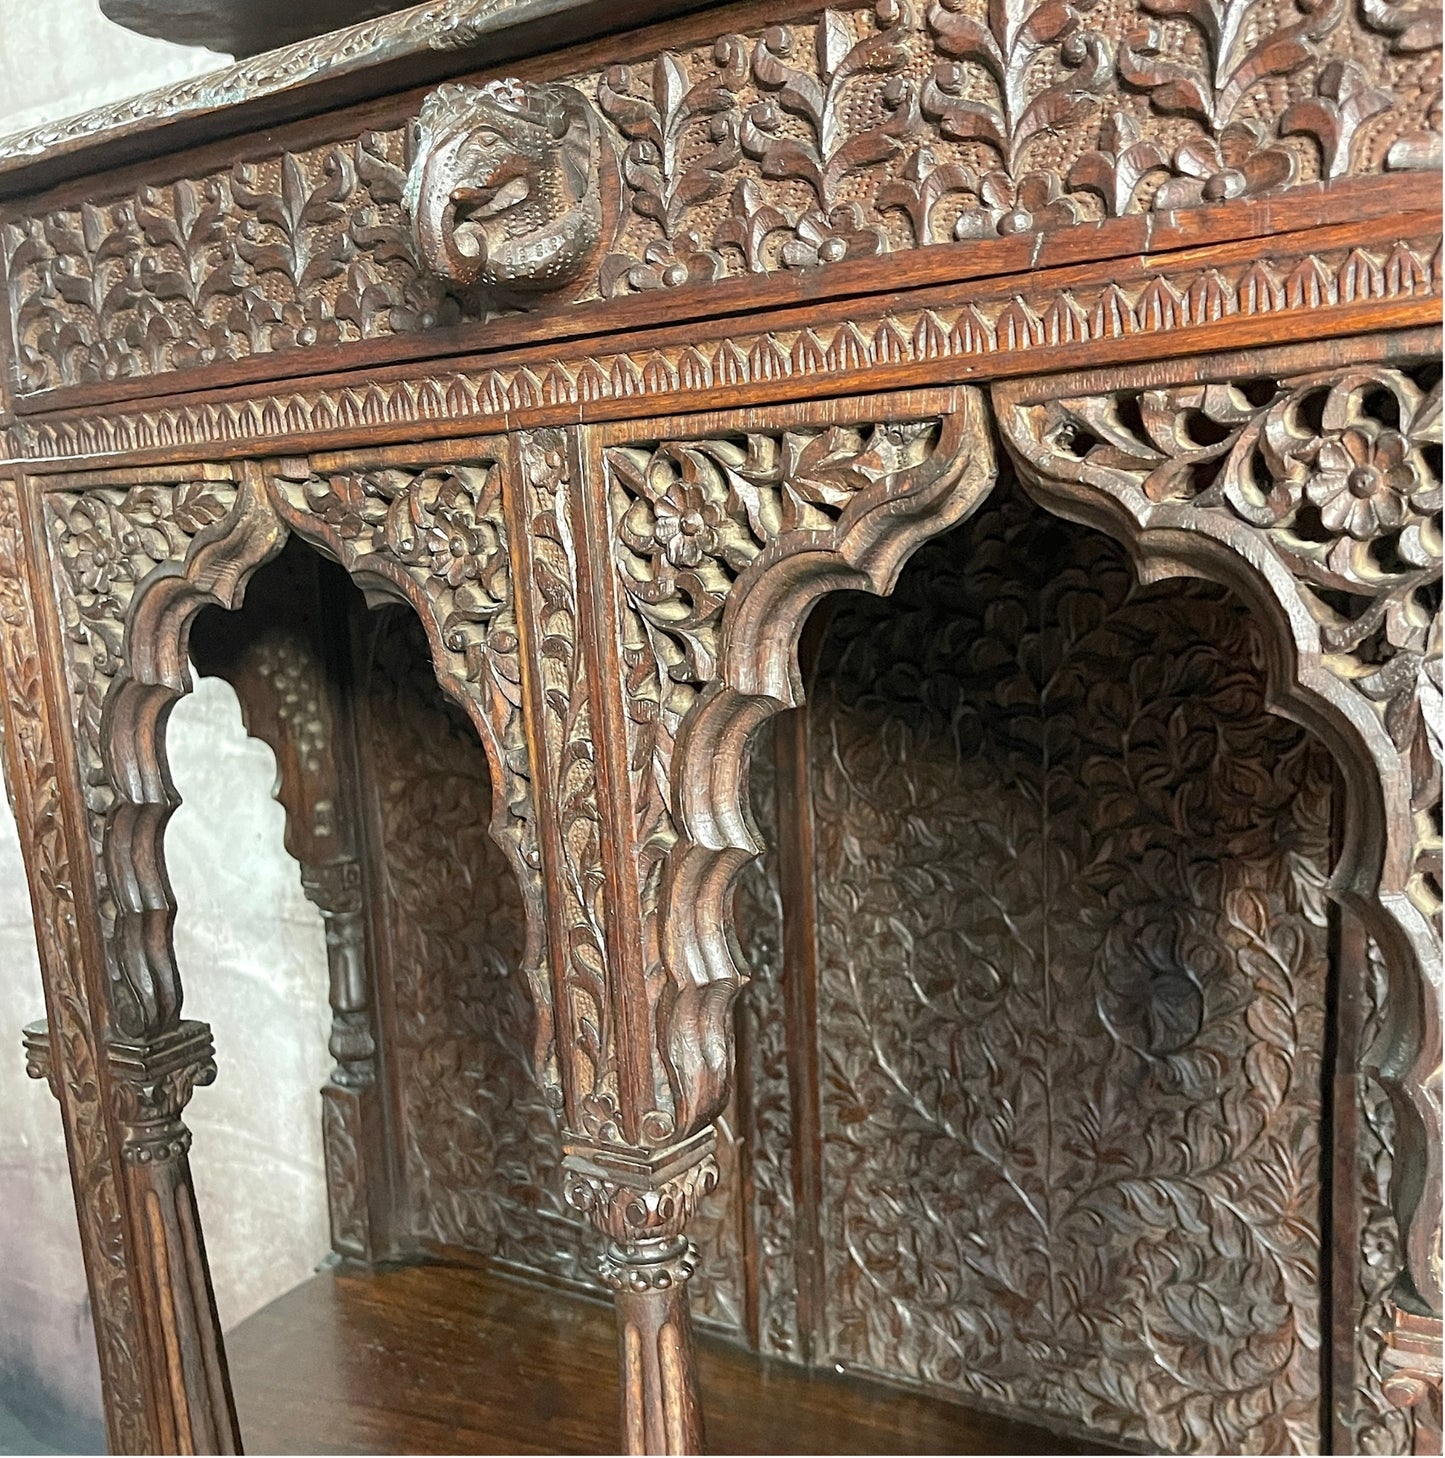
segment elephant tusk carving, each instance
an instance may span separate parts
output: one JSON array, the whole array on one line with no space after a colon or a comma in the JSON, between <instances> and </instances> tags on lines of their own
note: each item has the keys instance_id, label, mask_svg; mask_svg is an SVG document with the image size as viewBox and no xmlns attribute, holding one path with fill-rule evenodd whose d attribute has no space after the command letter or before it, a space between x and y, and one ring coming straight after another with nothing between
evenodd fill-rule
<instances>
[{"instance_id":1,"label":"elephant tusk carving","mask_svg":"<svg viewBox=\"0 0 1445 1458\"><path fill-rule=\"evenodd\" d=\"M479 286L506 296L558 290L583 276L616 229L620 187L615 156L594 107L575 87L556 83L538 84L509 79L472 86L446 84L427 96L412 126L410 163L403 199L419 258L427 269L459 288Z\"/></svg>"}]
</instances>

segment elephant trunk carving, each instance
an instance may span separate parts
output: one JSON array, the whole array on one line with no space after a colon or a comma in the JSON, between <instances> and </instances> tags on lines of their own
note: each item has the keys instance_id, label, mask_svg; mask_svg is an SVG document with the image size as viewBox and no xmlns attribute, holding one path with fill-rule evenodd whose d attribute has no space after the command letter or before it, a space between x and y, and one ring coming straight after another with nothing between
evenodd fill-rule
<instances>
[{"instance_id":1,"label":"elephant trunk carving","mask_svg":"<svg viewBox=\"0 0 1445 1458\"><path fill-rule=\"evenodd\" d=\"M421 263L457 288L477 285L502 294L555 291L584 275L616 224L618 183L615 160L594 109L578 89L571 86L504 80L477 86L445 85L428 95L413 125L410 164L403 201Z\"/></svg>"}]
</instances>

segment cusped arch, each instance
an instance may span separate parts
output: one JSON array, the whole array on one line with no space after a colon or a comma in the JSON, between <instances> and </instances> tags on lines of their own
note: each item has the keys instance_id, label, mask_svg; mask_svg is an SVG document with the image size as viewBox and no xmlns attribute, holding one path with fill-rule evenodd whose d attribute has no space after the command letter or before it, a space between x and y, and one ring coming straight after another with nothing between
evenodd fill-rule
<instances>
[{"instance_id":1,"label":"cusped arch","mask_svg":"<svg viewBox=\"0 0 1445 1458\"><path fill-rule=\"evenodd\" d=\"M977 390L963 388L873 400L835 402L829 415L813 406L827 430L845 422L858 431L878 468L860 468L860 455L832 468L848 493L830 525L809 524L770 535L728 588L708 643L699 648L695 600L688 661L711 664L679 726L670 764L676 837L665 858L659 892L662 951L676 988L666 1018L666 1049L677 1101L679 1137L699 1129L718 1113L726 1099L733 1061L731 1008L744 974L728 911L737 876L763 849L747 801L748 741L767 719L804 702L797 647L808 613L825 596L848 589L887 595L912 552L965 517L983 500L995 480L994 456L984 403ZM809 471L826 474L799 454L792 462L798 478L784 489L809 498ZM810 490L815 501L828 498L815 479ZM707 452L707 443L670 448Z\"/></svg>"},{"instance_id":2,"label":"cusped arch","mask_svg":"<svg viewBox=\"0 0 1445 1458\"><path fill-rule=\"evenodd\" d=\"M405 560L418 538L367 537L363 547L305 497L305 484L324 480L297 469L242 461L203 511L198 530L175 529L177 515L185 520L184 482L148 486L145 508L169 524L163 545L131 566L129 596L120 622L93 613L89 628L92 663L81 675L82 702L98 700L90 776L109 912L112 965L111 1022L118 1035L142 1041L176 1024L183 995L172 942L175 906L163 858L165 829L178 802L163 746L168 712L191 685L187 649L189 626L204 607L239 608L250 579L294 535L340 563L364 590L406 603L422 620L439 684L466 712L484 746L493 788L492 830L523 890L528 932L524 968L537 1015L536 1070L545 1090L558 1087L526 748L515 686L515 632L504 530L486 541L492 561L488 610L479 614L454 585ZM70 510L107 521L106 542L136 537L132 497L103 489L91 502L79 494ZM94 545L62 529L62 558L74 588L96 577ZM480 473L500 497L501 450L480 451Z\"/></svg>"},{"instance_id":3,"label":"cusped arch","mask_svg":"<svg viewBox=\"0 0 1445 1458\"><path fill-rule=\"evenodd\" d=\"M1397 1112L1397 1143L1391 1199L1401 1231L1406 1273L1396 1296L1402 1306L1438 1320L1440 1305L1441 1068L1439 883L1440 393L1437 368L1412 377L1408 354L1381 361L1347 356L1327 369L1294 351L1183 362L1172 377L1158 366L994 386L998 429L1029 493L1044 509L1103 531L1125 546L1145 582L1192 575L1220 583L1238 594L1271 629L1267 677L1272 708L1315 734L1331 750L1344 781L1348 815L1331 893L1357 913L1380 947L1391 977L1385 1031L1369 1062Z\"/></svg>"}]
</instances>

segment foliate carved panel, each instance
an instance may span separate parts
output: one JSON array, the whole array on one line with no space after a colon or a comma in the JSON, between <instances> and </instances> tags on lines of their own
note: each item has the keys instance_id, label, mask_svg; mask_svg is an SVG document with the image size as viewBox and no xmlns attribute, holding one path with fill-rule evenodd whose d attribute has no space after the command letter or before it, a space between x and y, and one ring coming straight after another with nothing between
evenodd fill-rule
<instances>
[{"instance_id":1,"label":"foliate carved panel","mask_svg":"<svg viewBox=\"0 0 1445 1458\"><path fill-rule=\"evenodd\" d=\"M487 831L493 795L486 757L470 723L437 689L421 624L407 611L387 607L364 622L359 724L364 776L380 835L380 893L383 898L394 1068L413 1236L466 1248L571 1279L586 1280L586 1231L562 1204L556 1118L537 1082L533 1067L533 1013L520 972L526 937L522 898L515 878Z\"/></svg>"},{"instance_id":2,"label":"foliate carved panel","mask_svg":"<svg viewBox=\"0 0 1445 1458\"><path fill-rule=\"evenodd\" d=\"M1320 1445L1320 1098L1324 1029L1330 763L1315 743L1264 709L1264 629L1212 586L1139 590L1118 547L1044 519L1008 494L957 535L924 550L889 603L848 602L834 620L812 702L817 833L826 1326L829 1358L1048 1415L1167 1451L1312 1451Z\"/></svg>"},{"instance_id":3,"label":"foliate carved panel","mask_svg":"<svg viewBox=\"0 0 1445 1458\"><path fill-rule=\"evenodd\" d=\"M957 366L1093 343L1112 350L1131 340L1235 322L1267 325L1273 340L1284 316L1308 314L1318 328L1321 311L1370 304L1423 305L1439 296L1441 269L1438 235L1335 247L1236 249L1204 266L1192 258L1034 295L1008 288L978 288L968 304L940 297L882 315L853 312L849 318L718 336L681 347L643 345L623 353L541 358L483 369L414 373L403 379L297 389L280 397L260 389L232 398L21 419L10 427L11 450L22 459L41 459L242 444L256 450L305 435L345 435L361 430L431 435L469 421L488 429L500 414L524 425L573 420L596 403L629 403L644 395L676 398L681 406L699 390L781 382L815 391L823 377L855 384L878 373L921 379L957 378Z\"/></svg>"},{"instance_id":4,"label":"foliate carved panel","mask_svg":"<svg viewBox=\"0 0 1445 1458\"><path fill-rule=\"evenodd\" d=\"M607 925L594 733L595 713L583 656L579 600L581 571L573 524L576 490L574 437L558 429L523 433L518 442L530 611L535 639L531 647L540 757L538 772L544 778L553 812L547 828L549 846L550 933L556 945L559 1010L570 1066L568 1123L599 1142L620 1142L618 1040L608 982Z\"/></svg>"},{"instance_id":5,"label":"foliate carved panel","mask_svg":"<svg viewBox=\"0 0 1445 1458\"><path fill-rule=\"evenodd\" d=\"M1396 1102L1397 1157L1419 1168L1419 1181L1397 1181L1392 1196L1405 1233L1407 1274L1402 1298L1438 1312L1440 1297L1441 1040L1438 986L1441 895L1441 700L1440 371L1437 359L1411 368L1367 363L1310 376L1277 379L1258 369L1210 384L1073 393L1065 381L1054 400L1029 404L1002 390L999 421L1037 490L1063 508L1100 521L1112 517L1158 574L1187 571L1231 581L1282 617L1290 645L1288 662L1275 651L1276 689L1296 713L1310 716L1335 738L1355 802L1336 881L1387 947L1395 983L1379 1044L1363 1053Z\"/></svg>"},{"instance_id":6,"label":"foliate carved panel","mask_svg":"<svg viewBox=\"0 0 1445 1458\"><path fill-rule=\"evenodd\" d=\"M49 1021L44 1072L65 1108L78 1216L81 1220L111 1442L118 1450L141 1451L149 1443L136 1346L136 1316L127 1279L126 1256L116 1178L104 1110L95 1098L100 1060L90 999L83 984L85 961L79 937L71 855L61 815L54 731L46 706L38 643L36 605L30 592L16 479L0 476L0 648L5 687L4 718L8 749L6 782L27 856L32 895L36 900L35 930L45 975Z\"/></svg>"},{"instance_id":7,"label":"foliate carved panel","mask_svg":"<svg viewBox=\"0 0 1445 1458\"><path fill-rule=\"evenodd\" d=\"M586 190L547 221L540 247L583 218L604 249L568 291L581 300L687 287L751 273L797 270L940 243L1049 230L1129 213L1223 202L1330 177L1439 164L1439 16L1378 0L1356 7L1341 0L1219 0L1071 3L1037 0L884 0L648 55L550 83L586 105L606 176L621 172L621 212L611 243ZM435 250L411 236L402 206L407 156L401 128L385 128L306 150L258 155L219 171L6 223L2 240L21 387L28 390L154 374L259 354L379 337L488 317L511 305L503 293L447 292L417 261ZM458 196L486 230L491 217L514 211L524 228L517 199L447 155L446 207ZM554 199L547 159L522 151L510 123L500 141L517 151L535 197Z\"/></svg>"}]
</instances>

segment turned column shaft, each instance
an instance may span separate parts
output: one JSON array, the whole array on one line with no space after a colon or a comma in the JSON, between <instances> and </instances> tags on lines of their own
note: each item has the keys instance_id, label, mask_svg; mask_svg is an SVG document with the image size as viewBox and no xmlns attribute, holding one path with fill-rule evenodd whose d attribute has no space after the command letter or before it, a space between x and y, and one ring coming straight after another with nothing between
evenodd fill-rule
<instances>
[{"instance_id":1,"label":"turned column shaft","mask_svg":"<svg viewBox=\"0 0 1445 1458\"><path fill-rule=\"evenodd\" d=\"M137 1163L127 1147L125 1177L136 1222L136 1252L150 1279L142 1284L147 1298L143 1321L153 1335L151 1352L159 1361L154 1399L162 1450L184 1454L240 1454L240 1437L188 1160L185 1150Z\"/></svg>"},{"instance_id":2,"label":"turned column shaft","mask_svg":"<svg viewBox=\"0 0 1445 1458\"><path fill-rule=\"evenodd\" d=\"M649 1243L631 1250L612 1244L602 1262L602 1270L615 1292L621 1379L621 1411L624 1448L630 1454L701 1454L704 1428L697 1385L687 1280L696 1264L696 1250L687 1241Z\"/></svg>"},{"instance_id":3,"label":"turned column shaft","mask_svg":"<svg viewBox=\"0 0 1445 1458\"><path fill-rule=\"evenodd\" d=\"M386 1143L367 959L361 866L353 857L302 870L304 891L322 913L325 928L332 1023L327 1047L335 1063L323 1090L323 1136L332 1245L337 1254L367 1263L387 1253L389 1237L389 1185L385 1151Z\"/></svg>"},{"instance_id":4,"label":"turned column shaft","mask_svg":"<svg viewBox=\"0 0 1445 1458\"><path fill-rule=\"evenodd\" d=\"M143 1325L148 1334L151 1394L157 1439L162 1452L240 1454L240 1436L188 1158L191 1136L180 1116L195 1087L210 1084L216 1075L210 1029L203 1023L183 1022L143 1043L112 1042L106 1049L123 1133L122 1162L126 1201L130 1213L134 1257L142 1277L136 1284Z\"/></svg>"},{"instance_id":5,"label":"turned column shaft","mask_svg":"<svg viewBox=\"0 0 1445 1458\"><path fill-rule=\"evenodd\" d=\"M659 1151L571 1146L564 1159L564 1188L569 1205L584 1212L608 1241L598 1269L615 1296L621 1376L622 1445L630 1454L693 1454L702 1452L703 1431L687 1285L698 1263L697 1251L683 1233L701 1201L716 1187L718 1176L712 1127L683 1144Z\"/></svg>"}]
</instances>

